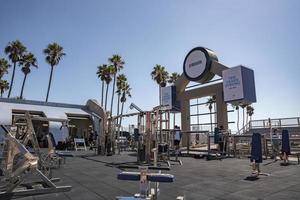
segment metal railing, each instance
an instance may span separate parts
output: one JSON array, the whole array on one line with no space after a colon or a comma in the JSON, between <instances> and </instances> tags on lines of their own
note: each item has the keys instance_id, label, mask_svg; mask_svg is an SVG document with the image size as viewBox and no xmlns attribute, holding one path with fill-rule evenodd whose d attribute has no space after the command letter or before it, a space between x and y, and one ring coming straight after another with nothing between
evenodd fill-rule
<instances>
[{"instance_id":1,"label":"metal railing","mask_svg":"<svg viewBox=\"0 0 300 200\"><path fill-rule=\"evenodd\" d=\"M253 129L258 129L271 128L269 127L276 128L297 127L300 127L300 117L294 117L290 118L280 118L270 119L256 120L252 120L250 121L243 127L238 131L239 134L243 134Z\"/></svg>"}]
</instances>

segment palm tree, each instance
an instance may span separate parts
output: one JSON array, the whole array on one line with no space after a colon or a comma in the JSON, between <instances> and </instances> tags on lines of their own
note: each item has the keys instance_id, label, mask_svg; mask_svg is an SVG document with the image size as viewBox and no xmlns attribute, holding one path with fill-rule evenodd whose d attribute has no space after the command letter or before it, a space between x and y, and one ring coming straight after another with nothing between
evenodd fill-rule
<instances>
[{"instance_id":1,"label":"palm tree","mask_svg":"<svg viewBox=\"0 0 300 200\"><path fill-rule=\"evenodd\" d=\"M4 51L8 56L11 61L13 64L13 71L11 79L10 86L8 94L8 98L10 97L14 81L15 73L16 66L18 62L19 62L23 55L26 51L26 47L18 40L14 40L16 41L9 42L7 46L6 46Z\"/></svg>"},{"instance_id":2,"label":"palm tree","mask_svg":"<svg viewBox=\"0 0 300 200\"><path fill-rule=\"evenodd\" d=\"M168 83L172 84L176 84L175 83L178 79L180 76L180 74L179 74L175 72L171 74L168 79Z\"/></svg>"},{"instance_id":3,"label":"palm tree","mask_svg":"<svg viewBox=\"0 0 300 200\"><path fill-rule=\"evenodd\" d=\"M111 113L110 113L112 117L113 109L113 105L115 89L116 81L116 76L119 70L120 71L123 67L123 66L125 63L122 59L120 55L115 54L110 58L108 59L109 63L114 67L113 76L113 88L111 102L111 110L110 108Z\"/></svg>"},{"instance_id":4,"label":"palm tree","mask_svg":"<svg viewBox=\"0 0 300 200\"><path fill-rule=\"evenodd\" d=\"M245 108L247 105L246 104L242 104L242 105L239 106L243 109L243 129L242 127L244 133L245 123Z\"/></svg>"},{"instance_id":5,"label":"palm tree","mask_svg":"<svg viewBox=\"0 0 300 200\"><path fill-rule=\"evenodd\" d=\"M9 89L9 83L5 80L1 80L0 78L0 87L1 99L3 97L3 93L7 90Z\"/></svg>"},{"instance_id":6,"label":"palm tree","mask_svg":"<svg viewBox=\"0 0 300 200\"><path fill-rule=\"evenodd\" d=\"M127 78L124 74L120 74L117 78L117 90L116 92L118 96L117 112L117 117L119 114L119 108L120 100L122 92L122 87L123 89L125 82L126 84ZM117 119L117 125L118 123L118 117Z\"/></svg>"},{"instance_id":7,"label":"palm tree","mask_svg":"<svg viewBox=\"0 0 300 200\"><path fill-rule=\"evenodd\" d=\"M2 78L4 74L7 74L8 72L8 68L12 67L11 66L6 59L2 58L0 60L0 78Z\"/></svg>"},{"instance_id":8,"label":"palm tree","mask_svg":"<svg viewBox=\"0 0 300 200\"><path fill-rule=\"evenodd\" d=\"M168 79L168 73L165 69L165 67L158 64L156 64L154 68L153 66L153 71L151 72L151 76L154 81L156 81L156 82L159 86L159 104L161 104L161 99L160 95L161 95L160 93L161 87L165 87L166 85L166 83Z\"/></svg>"},{"instance_id":9,"label":"palm tree","mask_svg":"<svg viewBox=\"0 0 300 200\"><path fill-rule=\"evenodd\" d=\"M101 106L103 107L104 91L104 84L105 80L106 76L105 78L105 74L107 67L107 65L105 64L98 66L97 74L99 79L100 79L102 83L101 98Z\"/></svg>"},{"instance_id":10,"label":"palm tree","mask_svg":"<svg viewBox=\"0 0 300 200\"><path fill-rule=\"evenodd\" d=\"M237 130L238 134L240 129L239 128L239 106L237 105L233 105L232 103L232 107L237 111Z\"/></svg>"},{"instance_id":11,"label":"palm tree","mask_svg":"<svg viewBox=\"0 0 300 200\"><path fill-rule=\"evenodd\" d=\"M46 102L48 102L48 99L51 85L53 73L54 67L58 65L62 57L66 55L63 51L63 47L62 47L58 44L54 42L55 43L49 44L48 44L47 48L43 51L46 56L46 62L51 66L51 70L50 74L48 87L47 91Z\"/></svg>"},{"instance_id":12,"label":"palm tree","mask_svg":"<svg viewBox=\"0 0 300 200\"><path fill-rule=\"evenodd\" d=\"M249 104L246 108L247 118L246 122L248 123L248 115L250 118L250 123L252 120L252 116L254 113L254 108L250 105Z\"/></svg>"},{"instance_id":13,"label":"palm tree","mask_svg":"<svg viewBox=\"0 0 300 200\"><path fill-rule=\"evenodd\" d=\"M30 67L32 66L38 68L37 64L37 60L33 54L31 53L30 53L23 55L23 56L20 61L20 65L22 65L22 69L21 69L24 74L24 78L23 80L22 87L20 95L20 99L23 99L23 93L26 80L27 76L31 71Z\"/></svg>"},{"instance_id":14,"label":"palm tree","mask_svg":"<svg viewBox=\"0 0 300 200\"><path fill-rule=\"evenodd\" d=\"M212 119L212 112L213 104L215 103L216 99L216 98L217 97L213 96L209 98L208 97L206 104L208 107L210 111L210 118L211 132L213 132Z\"/></svg>"},{"instance_id":15,"label":"palm tree","mask_svg":"<svg viewBox=\"0 0 300 200\"><path fill-rule=\"evenodd\" d=\"M114 67L110 65L110 66L107 67L104 72L106 87L105 103L105 112L107 109L107 103L108 91L110 82L112 81L112 77L111 76L114 72Z\"/></svg>"},{"instance_id":16,"label":"palm tree","mask_svg":"<svg viewBox=\"0 0 300 200\"><path fill-rule=\"evenodd\" d=\"M120 132L120 128L122 124L122 119L124 104L126 101L126 96L131 97L131 92L130 94L131 89L129 84L126 82L125 81L122 88L122 92L121 103L122 103L121 110L120 122L118 128L118 133Z\"/></svg>"},{"instance_id":17,"label":"palm tree","mask_svg":"<svg viewBox=\"0 0 300 200\"><path fill-rule=\"evenodd\" d=\"M249 113L250 121L252 121L252 116L254 113L254 107L251 106L252 109L251 110Z\"/></svg>"}]
</instances>

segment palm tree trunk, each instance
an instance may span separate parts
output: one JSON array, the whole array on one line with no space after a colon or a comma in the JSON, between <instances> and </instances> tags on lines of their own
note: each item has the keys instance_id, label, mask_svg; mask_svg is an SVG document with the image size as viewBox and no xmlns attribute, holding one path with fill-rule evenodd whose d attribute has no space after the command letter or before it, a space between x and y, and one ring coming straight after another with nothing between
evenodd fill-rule
<instances>
[{"instance_id":1,"label":"palm tree trunk","mask_svg":"<svg viewBox=\"0 0 300 200\"><path fill-rule=\"evenodd\" d=\"M239 108L235 110L237 110L237 131L239 134Z\"/></svg>"},{"instance_id":2,"label":"palm tree trunk","mask_svg":"<svg viewBox=\"0 0 300 200\"><path fill-rule=\"evenodd\" d=\"M106 84L106 91L105 104L105 112L107 109L107 100L108 92L109 84Z\"/></svg>"},{"instance_id":3,"label":"palm tree trunk","mask_svg":"<svg viewBox=\"0 0 300 200\"><path fill-rule=\"evenodd\" d=\"M159 84L159 104L160 106L162 102L161 101L161 86Z\"/></svg>"},{"instance_id":4,"label":"palm tree trunk","mask_svg":"<svg viewBox=\"0 0 300 200\"><path fill-rule=\"evenodd\" d=\"M101 107L103 107L103 103L104 91L104 81L102 81L102 85L101 98Z\"/></svg>"},{"instance_id":5,"label":"palm tree trunk","mask_svg":"<svg viewBox=\"0 0 300 200\"><path fill-rule=\"evenodd\" d=\"M122 103L121 110L120 123L119 122L118 132L120 132L120 130L122 123L122 119L124 104L126 102L123 101Z\"/></svg>"},{"instance_id":6,"label":"palm tree trunk","mask_svg":"<svg viewBox=\"0 0 300 200\"><path fill-rule=\"evenodd\" d=\"M25 74L24 77L23 81L20 95L20 99L23 99L23 94L25 83L26 82L27 74Z\"/></svg>"},{"instance_id":7,"label":"palm tree trunk","mask_svg":"<svg viewBox=\"0 0 300 200\"><path fill-rule=\"evenodd\" d=\"M1 99L3 96L3 91L1 89Z\"/></svg>"},{"instance_id":8,"label":"palm tree trunk","mask_svg":"<svg viewBox=\"0 0 300 200\"><path fill-rule=\"evenodd\" d=\"M112 116L113 110L113 103L114 99L115 87L116 78L116 74L115 72L113 79L113 87L112 96L111 103L111 107L110 112L111 110L110 116Z\"/></svg>"},{"instance_id":9,"label":"palm tree trunk","mask_svg":"<svg viewBox=\"0 0 300 200\"><path fill-rule=\"evenodd\" d=\"M15 73L16 66L16 62L14 62L13 71L12 75L11 80L10 86L8 94L8 98L10 98L11 93L14 81Z\"/></svg>"},{"instance_id":10,"label":"palm tree trunk","mask_svg":"<svg viewBox=\"0 0 300 200\"><path fill-rule=\"evenodd\" d=\"M121 124L118 124L117 134L119 134L117 136L119 140L121 126L122 122L122 118L123 112L124 102L122 102L121 110L120 123ZM120 149L119 152L120 154Z\"/></svg>"},{"instance_id":11,"label":"palm tree trunk","mask_svg":"<svg viewBox=\"0 0 300 200\"><path fill-rule=\"evenodd\" d=\"M175 124L176 113L174 111L173 116L173 126L174 130L175 128L176 122Z\"/></svg>"},{"instance_id":12,"label":"palm tree trunk","mask_svg":"<svg viewBox=\"0 0 300 200\"><path fill-rule=\"evenodd\" d=\"M213 132L212 120L212 116L211 109L210 110L210 120L211 128L211 132Z\"/></svg>"},{"instance_id":13,"label":"palm tree trunk","mask_svg":"<svg viewBox=\"0 0 300 200\"><path fill-rule=\"evenodd\" d=\"M118 98L117 111L117 116L119 115L119 109L120 105L119 107L120 101L120 94L118 94ZM117 120L116 124L118 125L119 123L119 117L117 117L116 121ZM117 136L119 140L119 132L119 130L117 134L118 134Z\"/></svg>"},{"instance_id":14,"label":"palm tree trunk","mask_svg":"<svg viewBox=\"0 0 300 200\"><path fill-rule=\"evenodd\" d=\"M245 130L250 130L251 125L250 124L250 117L248 112L246 112L246 127L247 125L246 129L247 127L249 128Z\"/></svg>"},{"instance_id":15,"label":"palm tree trunk","mask_svg":"<svg viewBox=\"0 0 300 200\"><path fill-rule=\"evenodd\" d=\"M48 87L46 99L46 102L48 102L48 99L51 85L53 73L54 66L51 65L51 70L50 74Z\"/></svg>"},{"instance_id":16,"label":"palm tree trunk","mask_svg":"<svg viewBox=\"0 0 300 200\"><path fill-rule=\"evenodd\" d=\"M243 107L243 132L244 134L244 130L245 126L244 128L245 124L245 109Z\"/></svg>"}]
</instances>

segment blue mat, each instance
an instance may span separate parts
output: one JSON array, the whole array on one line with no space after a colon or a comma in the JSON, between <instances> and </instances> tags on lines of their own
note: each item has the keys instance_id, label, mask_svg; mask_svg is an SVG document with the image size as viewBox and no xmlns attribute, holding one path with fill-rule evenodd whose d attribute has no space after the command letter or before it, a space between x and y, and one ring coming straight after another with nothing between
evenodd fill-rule
<instances>
[{"instance_id":1,"label":"blue mat","mask_svg":"<svg viewBox=\"0 0 300 200\"><path fill-rule=\"evenodd\" d=\"M219 144L220 134L219 128L215 128L214 131L214 144Z\"/></svg>"},{"instance_id":2,"label":"blue mat","mask_svg":"<svg viewBox=\"0 0 300 200\"><path fill-rule=\"evenodd\" d=\"M282 153L287 153L285 154L289 155L291 154L290 149L290 143L288 130L282 130Z\"/></svg>"},{"instance_id":3,"label":"blue mat","mask_svg":"<svg viewBox=\"0 0 300 200\"><path fill-rule=\"evenodd\" d=\"M251 162L255 161L257 163L262 163L262 152L261 135L258 133L253 133L252 137L251 150L251 155L250 160Z\"/></svg>"}]
</instances>

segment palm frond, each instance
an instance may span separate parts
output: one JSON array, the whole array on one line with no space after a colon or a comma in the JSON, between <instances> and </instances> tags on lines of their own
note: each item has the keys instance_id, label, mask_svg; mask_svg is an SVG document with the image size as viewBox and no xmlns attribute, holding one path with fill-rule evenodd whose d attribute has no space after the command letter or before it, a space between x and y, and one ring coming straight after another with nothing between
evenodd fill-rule
<instances>
[{"instance_id":1,"label":"palm frond","mask_svg":"<svg viewBox=\"0 0 300 200\"><path fill-rule=\"evenodd\" d=\"M0 60L0 79L1 79L3 75L8 73L8 68L12 67L11 66L6 59L2 58Z\"/></svg>"},{"instance_id":2,"label":"palm frond","mask_svg":"<svg viewBox=\"0 0 300 200\"><path fill-rule=\"evenodd\" d=\"M5 47L4 52L13 63L15 63L19 62L21 58L26 51L26 47L18 40L14 40L16 41L9 42L7 46Z\"/></svg>"},{"instance_id":3,"label":"palm frond","mask_svg":"<svg viewBox=\"0 0 300 200\"><path fill-rule=\"evenodd\" d=\"M112 57L108 59L109 63L114 66L115 70L114 73L116 73L122 69L124 67L125 63L125 62L120 55L116 54L115 54L113 55L112 56Z\"/></svg>"},{"instance_id":4,"label":"palm frond","mask_svg":"<svg viewBox=\"0 0 300 200\"><path fill-rule=\"evenodd\" d=\"M165 69L165 67L158 64L156 64L153 68L152 72L151 73L151 78L159 85L165 85L169 77L168 78L168 73Z\"/></svg>"},{"instance_id":5,"label":"palm frond","mask_svg":"<svg viewBox=\"0 0 300 200\"><path fill-rule=\"evenodd\" d=\"M181 75L175 72L174 71L171 75L170 77L169 75L168 82L168 83L173 84L177 81L180 76Z\"/></svg>"},{"instance_id":6,"label":"palm frond","mask_svg":"<svg viewBox=\"0 0 300 200\"><path fill-rule=\"evenodd\" d=\"M52 66L54 66L58 65L62 57L66 55L63 51L63 47L58 44L54 42L55 43L52 43L48 44L47 48L43 50L43 51L46 56L45 61Z\"/></svg>"}]
</instances>

